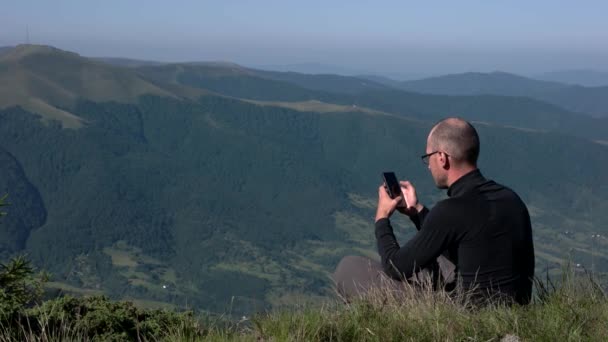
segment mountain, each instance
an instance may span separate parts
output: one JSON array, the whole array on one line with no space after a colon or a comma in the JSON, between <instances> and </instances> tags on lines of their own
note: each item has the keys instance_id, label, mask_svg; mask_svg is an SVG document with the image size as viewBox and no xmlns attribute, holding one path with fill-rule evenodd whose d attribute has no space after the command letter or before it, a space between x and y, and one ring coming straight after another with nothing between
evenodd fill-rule
<instances>
[{"instance_id":1,"label":"mountain","mask_svg":"<svg viewBox=\"0 0 608 342\"><path fill-rule=\"evenodd\" d=\"M316 63L300 63L298 64L276 65L253 65L248 67L253 69L289 73L295 73L313 75L327 75L348 76L372 80L375 77L387 78L401 81L410 80L414 80L428 77L432 74L421 72L393 71L374 71L368 70ZM371 75L369 78L365 75Z\"/></svg>"},{"instance_id":2,"label":"mountain","mask_svg":"<svg viewBox=\"0 0 608 342\"><path fill-rule=\"evenodd\" d=\"M541 91L560 89L565 85L552 82L534 80L512 74L501 72L484 73L472 72L467 73L446 75L419 80L407 81L401 82L401 88L412 91L431 94L456 95L466 96L467 95L481 95L486 94L495 95L518 96L527 96L531 93L537 93Z\"/></svg>"},{"instance_id":3,"label":"mountain","mask_svg":"<svg viewBox=\"0 0 608 342\"><path fill-rule=\"evenodd\" d=\"M300 93L307 99L313 99L326 96L316 91L343 94L353 94L372 90L389 89L385 86L368 80L352 77L333 75L318 75L302 74L291 72L277 72L251 69L230 63L206 62L194 63L170 64L159 66L149 66L137 68L138 72L144 76L159 82L169 82L207 89L224 93L229 92L236 96L260 99L267 94L272 94L275 99L296 99ZM258 95L252 93L256 88L252 84L264 84L262 94ZM238 89L242 89L240 94Z\"/></svg>"},{"instance_id":4,"label":"mountain","mask_svg":"<svg viewBox=\"0 0 608 342\"><path fill-rule=\"evenodd\" d=\"M392 88L399 88L402 81L399 81L388 77L371 74L367 74L365 75L357 75L358 78L366 79L372 81L376 83L382 84ZM420 78L416 78L414 79L418 79Z\"/></svg>"},{"instance_id":5,"label":"mountain","mask_svg":"<svg viewBox=\"0 0 608 342\"><path fill-rule=\"evenodd\" d=\"M140 78L134 73L127 70L109 67L82 57L76 54L46 46L20 45L3 54L0 59L0 108L18 106L41 115L46 120L58 120L67 127L76 128L82 127L84 123L81 118L70 112L79 98L95 101L107 101L132 102L139 96L143 94L152 94L162 96L174 96L168 92Z\"/></svg>"},{"instance_id":6,"label":"mountain","mask_svg":"<svg viewBox=\"0 0 608 342\"><path fill-rule=\"evenodd\" d=\"M398 90L380 86L370 82L362 84L359 78L330 75L308 75L292 73L270 73L246 68L233 64L199 63L197 64L176 64L136 68L141 76L157 83L171 83L204 89L232 97L271 102L292 102L292 108L310 107L311 103L337 104L366 111L369 109L395 115L424 120L437 120L448 115L467 116L477 121L498 123L503 125L543 131L550 130L596 140L608 140L608 126L606 121L580 115L534 99L520 97L487 95L463 96L426 95Z\"/></svg>"},{"instance_id":7,"label":"mountain","mask_svg":"<svg viewBox=\"0 0 608 342\"><path fill-rule=\"evenodd\" d=\"M253 66L250 68L256 69L281 72L291 72L305 74L328 74L346 76L351 76L363 73L365 72L358 69L318 63L301 63L297 64L277 65L263 65Z\"/></svg>"},{"instance_id":8,"label":"mountain","mask_svg":"<svg viewBox=\"0 0 608 342\"><path fill-rule=\"evenodd\" d=\"M63 51L37 47L6 65L2 72L28 75L14 81L43 79L54 87L36 88L14 83L16 98L40 97L56 108L64 108L84 123L76 130L19 104L0 108L0 191L9 192L9 215L0 219L1 256L27 252L38 266L53 272L53 286L75 293L103 292L114 298L132 298L149 305L168 303L177 306L220 312L249 313L293 303L301 303L333 295L328 275L342 256L349 254L376 256L372 223L381 171L392 170L416 184L422 202L431 205L444 196L434 186L425 166L420 161L428 131L438 116L453 107L475 122L482 140L481 168L484 174L515 189L528 204L533 221L539 273L547 267L554 271L566 257L608 273L608 257L605 240L590 240L591 234L605 234L608 220L608 146L573 134L528 128L538 112L557 122L573 114L534 100L495 96L461 97L423 95L394 90L367 91L354 95L307 89L291 83L263 78L246 68L228 64L168 65L128 69L97 62ZM394 222L400 239L412 236L414 226L400 216ZM504 124L512 113L520 113L521 127L514 128ZM49 96L56 88L71 91L67 108L63 106L66 96ZM96 86L89 75L105 75L100 84L121 87L117 90ZM73 79L88 79L93 84L74 86ZM151 85L150 91L141 91L141 84Z\"/></svg>"},{"instance_id":9,"label":"mountain","mask_svg":"<svg viewBox=\"0 0 608 342\"><path fill-rule=\"evenodd\" d=\"M391 88L380 83L357 77L342 76L327 74L304 74L292 72L277 72L257 70L254 72L258 77L291 83L307 89L318 90L328 92L350 94L355 94L370 91L382 90Z\"/></svg>"},{"instance_id":10,"label":"mountain","mask_svg":"<svg viewBox=\"0 0 608 342\"><path fill-rule=\"evenodd\" d=\"M559 106L567 110L599 117L608 117L608 86L600 87L586 87L574 85L570 85L554 82L535 80L511 74L499 72L491 73L469 73L448 75L413 81L406 81L401 83L400 88L406 90L429 94L458 95L478 95L485 94L509 96L522 96L532 98Z\"/></svg>"},{"instance_id":11,"label":"mountain","mask_svg":"<svg viewBox=\"0 0 608 342\"><path fill-rule=\"evenodd\" d=\"M608 86L608 72L604 71L591 70L587 69L579 69L577 70L568 70L549 72L536 75L532 77L541 80L557 82L574 85L578 85L590 87Z\"/></svg>"},{"instance_id":12,"label":"mountain","mask_svg":"<svg viewBox=\"0 0 608 342\"><path fill-rule=\"evenodd\" d=\"M167 64L165 63L156 61L152 61L132 59L127 58L107 57L93 57L90 59L113 65L123 67L138 67L143 66L160 65Z\"/></svg>"}]
</instances>

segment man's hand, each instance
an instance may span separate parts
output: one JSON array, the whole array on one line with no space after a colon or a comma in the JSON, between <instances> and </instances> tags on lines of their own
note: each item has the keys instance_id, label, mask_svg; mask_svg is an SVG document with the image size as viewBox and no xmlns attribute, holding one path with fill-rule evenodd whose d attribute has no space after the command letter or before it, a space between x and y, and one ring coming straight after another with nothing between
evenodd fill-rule
<instances>
[{"instance_id":1,"label":"man's hand","mask_svg":"<svg viewBox=\"0 0 608 342\"><path fill-rule=\"evenodd\" d=\"M399 203L403 201L403 195L399 196L394 199L391 199L386 190L383 184L379 188L378 193L379 197L378 202L378 206L375 220L376 222L381 219L390 217L396 208Z\"/></svg>"},{"instance_id":2,"label":"man's hand","mask_svg":"<svg viewBox=\"0 0 608 342\"><path fill-rule=\"evenodd\" d=\"M401 205L397 207L397 210L402 213L409 216L415 215L419 212L424 208L418 201L416 191L414 186L408 181L401 181L400 184L405 203L401 203Z\"/></svg>"}]
</instances>

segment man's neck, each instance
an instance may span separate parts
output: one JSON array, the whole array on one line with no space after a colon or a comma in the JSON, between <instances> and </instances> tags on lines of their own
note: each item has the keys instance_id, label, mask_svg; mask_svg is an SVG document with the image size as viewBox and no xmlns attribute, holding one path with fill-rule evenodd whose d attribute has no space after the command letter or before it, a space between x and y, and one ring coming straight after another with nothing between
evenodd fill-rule
<instances>
[{"instance_id":1,"label":"man's neck","mask_svg":"<svg viewBox=\"0 0 608 342\"><path fill-rule=\"evenodd\" d=\"M475 166L465 166L455 169L451 169L451 171L453 171L448 173L448 188L452 186L452 184L459 180L461 177L477 169L477 167Z\"/></svg>"}]
</instances>

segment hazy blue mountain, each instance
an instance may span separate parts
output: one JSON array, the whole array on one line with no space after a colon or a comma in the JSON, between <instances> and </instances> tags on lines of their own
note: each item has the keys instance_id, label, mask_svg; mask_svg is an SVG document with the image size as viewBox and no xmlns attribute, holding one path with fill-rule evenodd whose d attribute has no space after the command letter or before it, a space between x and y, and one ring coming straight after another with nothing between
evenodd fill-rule
<instances>
[{"instance_id":1,"label":"hazy blue mountain","mask_svg":"<svg viewBox=\"0 0 608 342\"><path fill-rule=\"evenodd\" d=\"M608 86L608 72L606 71L591 70L585 69L579 69L577 70L570 70L556 71L539 74L532 76L536 79L583 86L591 87Z\"/></svg>"},{"instance_id":2,"label":"hazy blue mountain","mask_svg":"<svg viewBox=\"0 0 608 342\"><path fill-rule=\"evenodd\" d=\"M431 94L456 95L483 95L481 94L516 96L525 96L530 97L530 94L535 94L543 91L561 89L566 85L559 83L535 80L512 74L503 72L482 73L474 72L460 74L454 74L410 81L401 82L401 88L412 91Z\"/></svg>"},{"instance_id":3,"label":"hazy blue mountain","mask_svg":"<svg viewBox=\"0 0 608 342\"><path fill-rule=\"evenodd\" d=\"M366 79L380 84L383 84L392 88L396 88L399 89L402 81L387 77L373 74L367 74L363 75L357 75L358 78ZM417 79L419 78L414 78Z\"/></svg>"},{"instance_id":4,"label":"hazy blue mountain","mask_svg":"<svg viewBox=\"0 0 608 342\"><path fill-rule=\"evenodd\" d=\"M608 86L596 87L591 87L573 86L566 88L560 89L553 92L548 92L538 95L538 98L574 112L589 114L595 117L608 118Z\"/></svg>"},{"instance_id":5,"label":"hazy blue mountain","mask_svg":"<svg viewBox=\"0 0 608 342\"><path fill-rule=\"evenodd\" d=\"M10 193L9 215L0 223L0 256L27 252L37 265L54 273L52 286L77 293L105 293L115 298L133 298L149 304L170 303L177 306L224 312L253 312L276 306L333 295L328 275L342 256L349 254L374 256L373 215L381 171L394 170L400 178L415 182L422 202L430 205L444 196L435 188L425 166L420 161L428 131L437 117L457 111L477 125L483 143L480 167L486 175L515 189L528 204L534 225L537 269L556 268L567 257L588 266L593 259L597 271L608 272L607 243L588 239L594 233L608 233L608 146L601 142L549 130L507 127L506 121L535 126L547 119L561 123L572 114L532 99L495 96L457 97L413 94L401 91L369 91L355 95L329 93L302 88L287 82L261 78L235 65L167 65L130 71L60 51L34 47L0 63L8 75L19 73L53 86L35 88L14 84L14 95L23 98L41 96L49 106L68 111L83 123L75 128L17 104L0 107L0 190ZM76 76L103 75L98 82L120 90L75 82ZM402 218L394 219L400 237L412 236L414 227ZM73 96L68 108L59 105L66 97L44 94L67 88ZM305 102L310 95L324 101Z\"/></svg>"},{"instance_id":6,"label":"hazy blue mountain","mask_svg":"<svg viewBox=\"0 0 608 342\"><path fill-rule=\"evenodd\" d=\"M608 86L600 87L586 87L574 85L568 85L561 83L535 80L511 74L500 72L492 73L470 73L449 75L413 81L402 82L401 88L410 91L431 94L458 95L474 95L487 94L513 96L523 96L536 99L559 106L570 111L586 114L597 117L608 117Z\"/></svg>"}]
</instances>

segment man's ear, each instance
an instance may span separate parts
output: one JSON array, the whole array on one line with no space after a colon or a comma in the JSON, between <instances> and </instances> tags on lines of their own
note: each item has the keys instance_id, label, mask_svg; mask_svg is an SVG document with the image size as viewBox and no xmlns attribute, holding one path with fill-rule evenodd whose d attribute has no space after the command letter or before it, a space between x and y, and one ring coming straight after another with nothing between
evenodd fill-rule
<instances>
[{"instance_id":1,"label":"man's ear","mask_svg":"<svg viewBox=\"0 0 608 342\"><path fill-rule=\"evenodd\" d=\"M447 154L443 152L440 152L440 157L439 161L440 161L442 167L446 170L448 170L450 167L450 162Z\"/></svg>"}]
</instances>

